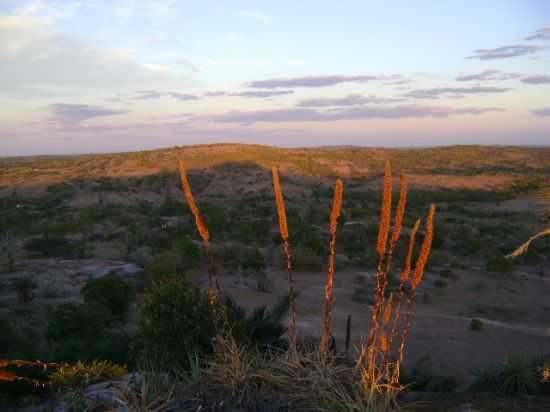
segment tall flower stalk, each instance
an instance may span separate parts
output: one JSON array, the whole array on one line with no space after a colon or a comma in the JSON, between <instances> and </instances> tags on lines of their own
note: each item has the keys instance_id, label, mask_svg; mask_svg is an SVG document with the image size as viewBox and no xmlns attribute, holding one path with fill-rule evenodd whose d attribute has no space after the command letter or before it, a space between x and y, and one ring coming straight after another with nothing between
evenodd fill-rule
<instances>
[{"instance_id":1,"label":"tall flower stalk","mask_svg":"<svg viewBox=\"0 0 550 412\"><path fill-rule=\"evenodd\" d=\"M330 252L327 279L327 283L325 289L325 302L324 319L323 323L324 329L323 335L321 341L320 350L323 355L327 353L329 344L329 340L332 334L332 316L334 297L333 288L334 290L334 281L336 250L336 240L338 221L341 213L343 197L344 185L342 180L338 179L335 186L332 207L330 217Z\"/></svg>"},{"instance_id":2,"label":"tall flower stalk","mask_svg":"<svg viewBox=\"0 0 550 412\"><path fill-rule=\"evenodd\" d=\"M295 293L295 283L292 271L292 258L290 246L288 224L284 197L280 181L280 176L278 168L274 166L272 169L273 185L278 215L280 236L282 240L286 261L286 265L289 293L289 311L290 315L289 330L289 338L290 346L295 353L297 346L297 337L298 333L297 328L296 312Z\"/></svg>"}]
</instances>

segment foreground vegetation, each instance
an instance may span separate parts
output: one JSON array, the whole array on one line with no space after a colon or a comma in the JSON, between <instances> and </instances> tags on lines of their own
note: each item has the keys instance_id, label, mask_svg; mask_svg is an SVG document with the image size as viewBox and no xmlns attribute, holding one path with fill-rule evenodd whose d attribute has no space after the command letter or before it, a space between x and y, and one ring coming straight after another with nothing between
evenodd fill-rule
<instances>
[{"instance_id":1,"label":"foreground vegetation","mask_svg":"<svg viewBox=\"0 0 550 412\"><path fill-rule=\"evenodd\" d=\"M391 168L386 171L381 195L375 185L364 187L360 179L346 178L345 193L342 180L310 182L290 173L273 172L276 212L273 207L273 196L263 184L267 175L264 170L249 166L224 172L233 179L249 174L247 185L255 190L209 193L204 189L215 182L209 172L181 173L189 211L176 194L163 188L175 184L177 177L171 172L126 180L104 179L93 185L97 200L88 205L72 205L91 190L86 182L50 185L45 194L26 195L16 191L2 198L3 271L13 273L23 258L75 260L107 256L134 262L145 268L145 285L133 285L120 272L89 279L81 289L80 299L58 302L56 290L41 292L31 277L0 284L0 289L14 288L17 297L16 314L22 319L37 299L50 299L53 303L44 315L44 327L23 328L12 318L0 318L0 357L15 359L44 359L50 363L35 370L29 365L5 365L3 394L46 394L53 390L77 409L86 407L85 390L90 384L120 378L130 371L140 371L133 377L140 385L127 385L118 392L119 401L135 410L188 410L238 407L245 410L283 410L315 407L326 410L386 410L396 406L405 387L413 390L452 391L466 384L429 366L430 360L403 368L414 300L425 270L434 268L433 288L418 294L419 305L428 305L460 281L459 270L473 260L491 275L513 280L519 265L539 265L543 279L549 239L540 236L512 260L504 258L521 241L541 229L537 215L493 209L471 209L471 202L492 202L496 204L538 186L544 180L527 178L501 191L471 190L419 190L407 193L407 179L402 179L399 203L392 208ZM533 357L512 355L507 361L476 370L470 389L513 395L548 393L548 357L543 354ZM357 347L333 336L333 309L343 302L333 299L340 269L368 266L375 274L375 285L357 274L352 301L372 305L371 322L361 319L354 328L368 332ZM293 275L296 270L327 271L321 333L312 337L298 327L302 316L294 301L299 294ZM271 280L265 268L279 266L288 272L288 293L274 304L247 311L220 286L220 274L233 274L253 282L258 293L272 293ZM472 336L486 334L486 315L518 316L479 301L478 316L469 323ZM130 205L118 201L115 195L143 190L155 196ZM197 289L197 273L209 272L207 286ZM427 204L432 199L442 204L434 226L434 211ZM427 226L421 228L412 216L427 216ZM202 245L192 238L193 226L197 227ZM483 290L483 281L478 281L471 290ZM303 183L307 197L295 192ZM201 202L196 202L190 187L194 188ZM33 397L18 397L19 401L33 401ZM348 317L347 336L351 335L351 323ZM13 381L14 376L30 378ZM44 382L41 389L32 386Z\"/></svg>"}]
</instances>

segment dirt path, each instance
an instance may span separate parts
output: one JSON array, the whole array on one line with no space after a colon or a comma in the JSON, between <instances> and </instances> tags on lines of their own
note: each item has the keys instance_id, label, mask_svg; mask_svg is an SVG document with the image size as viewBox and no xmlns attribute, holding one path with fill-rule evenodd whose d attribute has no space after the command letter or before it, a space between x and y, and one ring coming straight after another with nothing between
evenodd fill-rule
<instances>
[{"instance_id":1,"label":"dirt path","mask_svg":"<svg viewBox=\"0 0 550 412\"><path fill-rule=\"evenodd\" d=\"M413 316L435 317L456 320L463 320L470 323L472 319L477 319L481 320L485 324L505 328L522 332L528 334L540 336L549 337L550 339L550 326L546 328L540 328L528 326L517 324L513 324L481 317L471 317L450 315L433 313L415 312Z\"/></svg>"}]
</instances>

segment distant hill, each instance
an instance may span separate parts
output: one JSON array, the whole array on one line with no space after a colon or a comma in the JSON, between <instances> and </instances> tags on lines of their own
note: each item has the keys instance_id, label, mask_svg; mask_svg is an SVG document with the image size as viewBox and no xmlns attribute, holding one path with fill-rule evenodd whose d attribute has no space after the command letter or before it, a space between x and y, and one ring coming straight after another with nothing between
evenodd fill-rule
<instances>
[{"instance_id":1,"label":"distant hill","mask_svg":"<svg viewBox=\"0 0 550 412\"><path fill-rule=\"evenodd\" d=\"M213 144L207 145L186 146L147 151L90 155L21 157L0 159L0 188L47 184L72 180L88 180L103 177L131 177L175 172L178 158L183 159L190 169L202 169L229 163L255 164L266 169L278 164L283 171L306 176L341 176L349 178L379 177L386 159L391 159L395 169L404 171L410 175L455 176L505 176L517 178L527 176L550 177L550 148L519 147L513 146L453 146L433 148L414 148L406 149L343 147L301 148L278 148L270 146L235 144Z\"/></svg>"}]
</instances>

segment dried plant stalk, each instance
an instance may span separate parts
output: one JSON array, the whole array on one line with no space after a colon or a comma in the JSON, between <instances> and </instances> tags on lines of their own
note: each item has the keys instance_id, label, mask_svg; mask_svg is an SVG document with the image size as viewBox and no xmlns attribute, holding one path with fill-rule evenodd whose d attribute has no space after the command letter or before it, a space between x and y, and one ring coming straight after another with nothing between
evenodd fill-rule
<instances>
[{"instance_id":1,"label":"dried plant stalk","mask_svg":"<svg viewBox=\"0 0 550 412\"><path fill-rule=\"evenodd\" d=\"M382 283L381 287L382 295L383 297L389 282L389 275L392 270L393 260L393 256L401 235L408 197L408 179L404 174L400 174L400 194L396 212L395 220L392 233L389 250L387 252L386 258L385 271L382 277ZM391 334L388 340L391 346Z\"/></svg>"},{"instance_id":2,"label":"dried plant stalk","mask_svg":"<svg viewBox=\"0 0 550 412\"><path fill-rule=\"evenodd\" d=\"M295 296L295 284L292 273L292 257L290 248L288 224L287 220L286 211L283 193L280 181L280 177L278 168L274 166L272 169L273 185L279 221L280 234L283 244L286 261L286 267L288 280L289 294L289 310L290 314L289 337L290 346L295 353L297 346L297 328Z\"/></svg>"},{"instance_id":3,"label":"dried plant stalk","mask_svg":"<svg viewBox=\"0 0 550 412\"><path fill-rule=\"evenodd\" d=\"M280 181L280 177L278 168L274 166L272 169L273 183L277 209L279 221L280 234L283 241L288 240L289 238L288 224L287 220L286 211L283 193Z\"/></svg>"},{"instance_id":4,"label":"dried plant stalk","mask_svg":"<svg viewBox=\"0 0 550 412\"><path fill-rule=\"evenodd\" d=\"M220 287L217 278L214 258L210 246L210 234L202 215L196 203L188 177L185 166L181 159L179 162L179 169L182 187L188 205L195 219L195 223L198 231L202 239L204 248L208 259L208 269L209 291L210 301L213 305L218 300L220 293Z\"/></svg>"},{"instance_id":5,"label":"dried plant stalk","mask_svg":"<svg viewBox=\"0 0 550 412\"><path fill-rule=\"evenodd\" d=\"M380 256L385 254L389 233L391 217L392 193L392 174L390 161L387 161L385 166L384 187L382 205L382 209L377 244L377 251Z\"/></svg>"},{"instance_id":6,"label":"dried plant stalk","mask_svg":"<svg viewBox=\"0 0 550 412\"><path fill-rule=\"evenodd\" d=\"M383 327L386 327L389 323L391 319L392 315L393 305L393 294L391 294L384 310L383 321Z\"/></svg>"},{"instance_id":7,"label":"dried plant stalk","mask_svg":"<svg viewBox=\"0 0 550 412\"><path fill-rule=\"evenodd\" d=\"M392 233L392 236L390 246L390 252L394 251L399 240L402 230L408 195L408 180L405 175L401 174L400 177L400 195L398 203L395 221Z\"/></svg>"},{"instance_id":8,"label":"dried plant stalk","mask_svg":"<svg viewBox=\"0 0 550 412\"><path fill-rule=\"evenodd\" d=\"M351 321L352 317L350 313L347 318L346 325L345 345L345 349L346 357L349 353L351 338Z\"/></svg>"},{"instance_id":9,"label":"dried plant stalk","mask_svg":"<svg viewBox=\"0 0 550 412\"><path fill-rule=\"evenodd\" d=\"M329 264L327 278L327 283L325 289L325 302L324 319L323 323L324 329L323 335L321 341L320 349L321 353L326 353L328 349L329 341L332 331L332 313L334 297L333 295L335 267L336 247L336 239L338 220L341 213L344 185L342 180L338 179L335 186L332 208L330 216L330 232L331 236L330 241L330 251Z\"/></svg>"},{"instance_id":10,"label":"dried plant stalk","mask_svg":"<svg viewBox=\"0 0 550 412\"><path fill-rule=\"evenodd\" d=\"M548 228L536 234L531 237L524 243L511 253L506 256L506 258L513 258L518 257L526 253L528 250L532 242L541 237L548 236L550 235L550 228Z\"/></svg>"},{"instance_id":11,"label":"dried plant stalk","mask_svg":"<svg viewBox=\"0 0 550 412\"><path fill-rule=\"evenodd\" d=\"M404 266L400 279L399 292L394 318L392 323L392 327L389 339L390 348L397 333L400 318L401 310L405 292L405 284L409 279L411 270L413 253L416 240L416 235L420 226L420 221L418 218L413 228L410 235L408 248Z\"/></svg>"},{"instance_id":12,"label":"dried plant stalk","mask_svg":"<svg viewBox=\"0 0 550 412\"><path fill-rule=\"evenodd\" d=\"M427 262L431 251L432 241L433 241L434 227L435 210L436 208L434 204L431 204L426 227L425 235L419 257L416 264L414 274L411 282L413 290L418 286L422 279Z\"/></svg>"},{"instance_id":13,"label":"dried plant stalk","mask_svg":"<svg viewBox=\"0 0 550 412\"><path fill-rule=\"evenodd\" d=\"M194 197L188 177L183 161L180 160L179 164L179 168L182 187L189 207L191 211L194 216L197 229L205 245L209 244L210 236L208 229L206 225L203 220L203 218L197 205Z\"/></svg>"},{"instance_id":14,"label":"dried plant stalk","mask_svg":"<svg viewBox=\"0 0 550 412\"><path fill-rule=\"evenodd\" d=\"M414 274L411 280L411 290L407 299L407 308L402 335L398 351L398 356L392 377L392 383L396 384L399 380L400 372L400 368L403 362L405 354L405 348L409 333L412 313L412 304L414 300L417 288L423 278L424 271L430 254L433 236L435 213L436 208L434 204L431 204L426 226L425 234L419 257L415 266Z\"/></svg>"},{"instance_id":15,"label":"dried plant stalk","mask_svg":"<svg viewBox=\"0 0 550 412\"><path fill-rule=\"evenodd\" d=\"M384 293L387 282L387 274L384 269L384 265L391 220L393 180L390 161L386 162L384 181L384 188L377 244L377 251L379 255L376 277L376 281L375 302L372 309L371 326L366 346L367 350L362 350L358 363L363 363L368 352L372 357L374 353L374 348L376 345L376 338L378 330L379 319L384 301ZM373 364L372 358L369 358L369 364Z\"/></svg>"}]
</instances>

